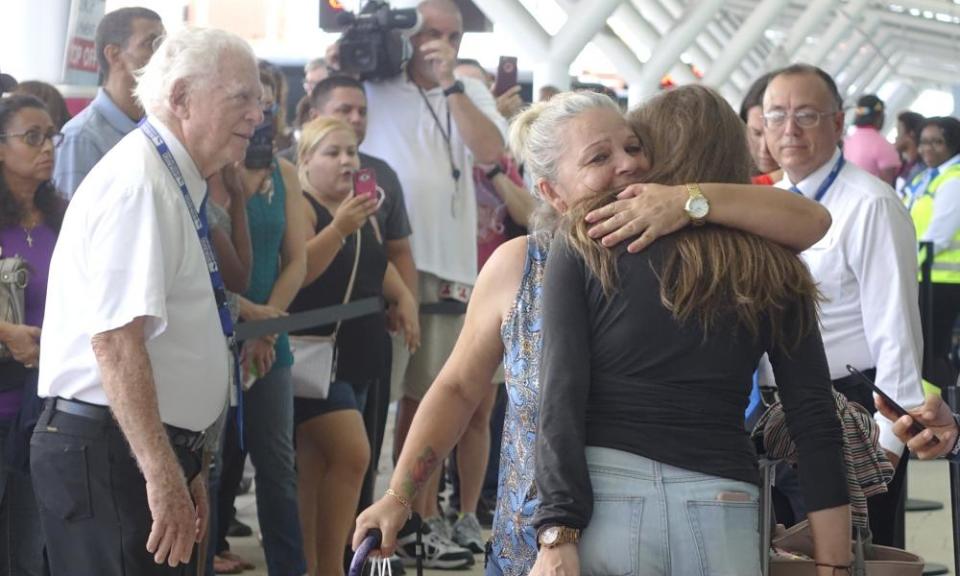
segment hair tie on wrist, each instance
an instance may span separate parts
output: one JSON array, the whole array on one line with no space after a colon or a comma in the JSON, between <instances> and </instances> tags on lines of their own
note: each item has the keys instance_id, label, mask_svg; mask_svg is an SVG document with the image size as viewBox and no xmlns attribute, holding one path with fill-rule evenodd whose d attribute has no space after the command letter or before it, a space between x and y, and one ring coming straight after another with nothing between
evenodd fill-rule
<instances>
[{"instance_id":1,"label":"hair tie on wrist","mask_svg":"<svg viewBox=\"0 0 960 576\"><path fill-rule=\"evenodd\" d=\"M851 569L850 565L837 565L826 563L819 562L815 562L815 567L826 567L830 568L834 571L838 570L842 570L849 574Z\"/></svg>"}]
</instances>

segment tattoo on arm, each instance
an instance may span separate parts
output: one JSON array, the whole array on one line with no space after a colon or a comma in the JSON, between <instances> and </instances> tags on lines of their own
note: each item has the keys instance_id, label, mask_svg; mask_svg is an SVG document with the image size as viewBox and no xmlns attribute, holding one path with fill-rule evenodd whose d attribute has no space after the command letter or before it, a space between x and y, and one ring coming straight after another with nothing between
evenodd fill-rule
<instances>
[{"instance_id":1,"label":"tattoo on arm","mask_svg":"<svg viewBox=\"0 0 960 576\"><path fill-rule=\"evenodd\" d=\"M426 483L437 466L439 462L439 460L433 448L428 446L424 450L414 463L413 470L407 473L402 485L403 496L411 500Z\"/></svg>"}]
</instances>

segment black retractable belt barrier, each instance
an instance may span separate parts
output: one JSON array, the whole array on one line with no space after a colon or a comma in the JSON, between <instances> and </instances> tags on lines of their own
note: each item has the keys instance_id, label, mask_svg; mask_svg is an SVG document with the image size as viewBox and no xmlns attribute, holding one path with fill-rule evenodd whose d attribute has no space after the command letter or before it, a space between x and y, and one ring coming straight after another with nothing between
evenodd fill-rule
<instances>
[{"instance_id":1,"label":"black retractable belt barrier","mask_svg":"<svg viewBox=\"0 0 960 576\"><path fill-rule=\"evenodd\" d=\"M334 324L339 321L345 321L384 311L383 301L379 298L368 298L346 304L316 309L271 319L238 323L236 330L236 338L240 341L253 339L267 335L297 331L319 326Z\"/></svg>"},{"instance_id":2,"label":"black retractable belt barrier","mask_svg":"<svg viewBox=\"0 0 960 576\"><path fill-rule=\"evenodd\" d=\"M316 309L277 318L239 323L236 329L236 337L238 341L249 340L268 335L298 331L318 326L328 325L384 311L383 299L377 298L368 298L346 304ZM466 304L458 301L442 301L420 305L420 314L443 315L463 315L466 311Z\"/></svg>"},{"instance_id":3,"label":"black retractable belt barrier","mask_svg":"<svg viewBox=\"0 0 960 576\"><path fill-rule=\"evenodd\" d=\"M465 314L467 305L463 302L452 300L445 300L437 302L421 304L419 310L421 314L436 315L461 315Z\"/></svg>"},{"instance_id":4,"label":"black retractable belt barrier","mask_svg":"<svg viewBox=\"0 0 960 576\"><path fill-rule=\"evenodd\" d=\"M921 284L920 288L924 297L921 313L924 317L925 329L924 334L924 372L932 375L935 360L932 350L932 331L934 312L932 273L934 261L934 242L925 241L920 243L920 251L923 256L921 263ZM949 462L949 468L954 560L954 574L960 574L960 462ZM942 396L953 412L957 412L960 407L960 389L955 382L943 387Z\"/></svg>"}]
</instances>

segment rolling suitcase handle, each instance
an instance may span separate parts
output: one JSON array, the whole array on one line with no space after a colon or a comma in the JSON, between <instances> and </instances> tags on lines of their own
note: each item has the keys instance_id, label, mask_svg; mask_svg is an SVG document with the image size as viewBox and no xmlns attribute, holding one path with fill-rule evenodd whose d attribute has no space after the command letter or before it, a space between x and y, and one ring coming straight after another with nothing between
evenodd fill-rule
<instances>
[{"instance_id":1,"label":"rolling suitcase handle","mask_svg":"<svg viewBox=\"0 0 960 576\"><path fill-rule=\"evenodd\" d=\"M378 549L382 541L382 532L378 529L371 529L357 549L351 561L348 576L362 576L364 566L372 551ZM414 513L412 519L416 527L416 576L423 576L423 564L424 552L422 538L420 516ZM381 567L379 572L371 572L371 576L378 574L385 576L391 574L388 559L381 559L386 568Z\"/></svg>"}]
</instances>

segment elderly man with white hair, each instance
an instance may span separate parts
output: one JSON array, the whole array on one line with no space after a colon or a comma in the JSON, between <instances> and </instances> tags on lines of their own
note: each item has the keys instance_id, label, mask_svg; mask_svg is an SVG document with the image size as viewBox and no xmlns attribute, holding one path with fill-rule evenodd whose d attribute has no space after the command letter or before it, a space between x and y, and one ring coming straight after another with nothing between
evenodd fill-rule
<instances>
[{"instance_id":1,"label":"elderly man with white hair","mask_svg":"<svg viewBox=\"0 0 960 576\"><path fill-rule=\"evenodd\" d=\"M68 210L51 263L38 393L47 399L31 447L31 464L52 575L82 576L189 574L194 545L201 540L206 526L207 496L200 472L203 431L215 421L226 404L232 328L223 295L223 284L210 248L205 217L206 179L225 165L243 159L250 136L262 118L257 62L249 46L236 35L214 30L184 30L167 38L140 74L136 94L148 114L144 122L106 154L79 187Z\"/></svg>"}]
</instances>

